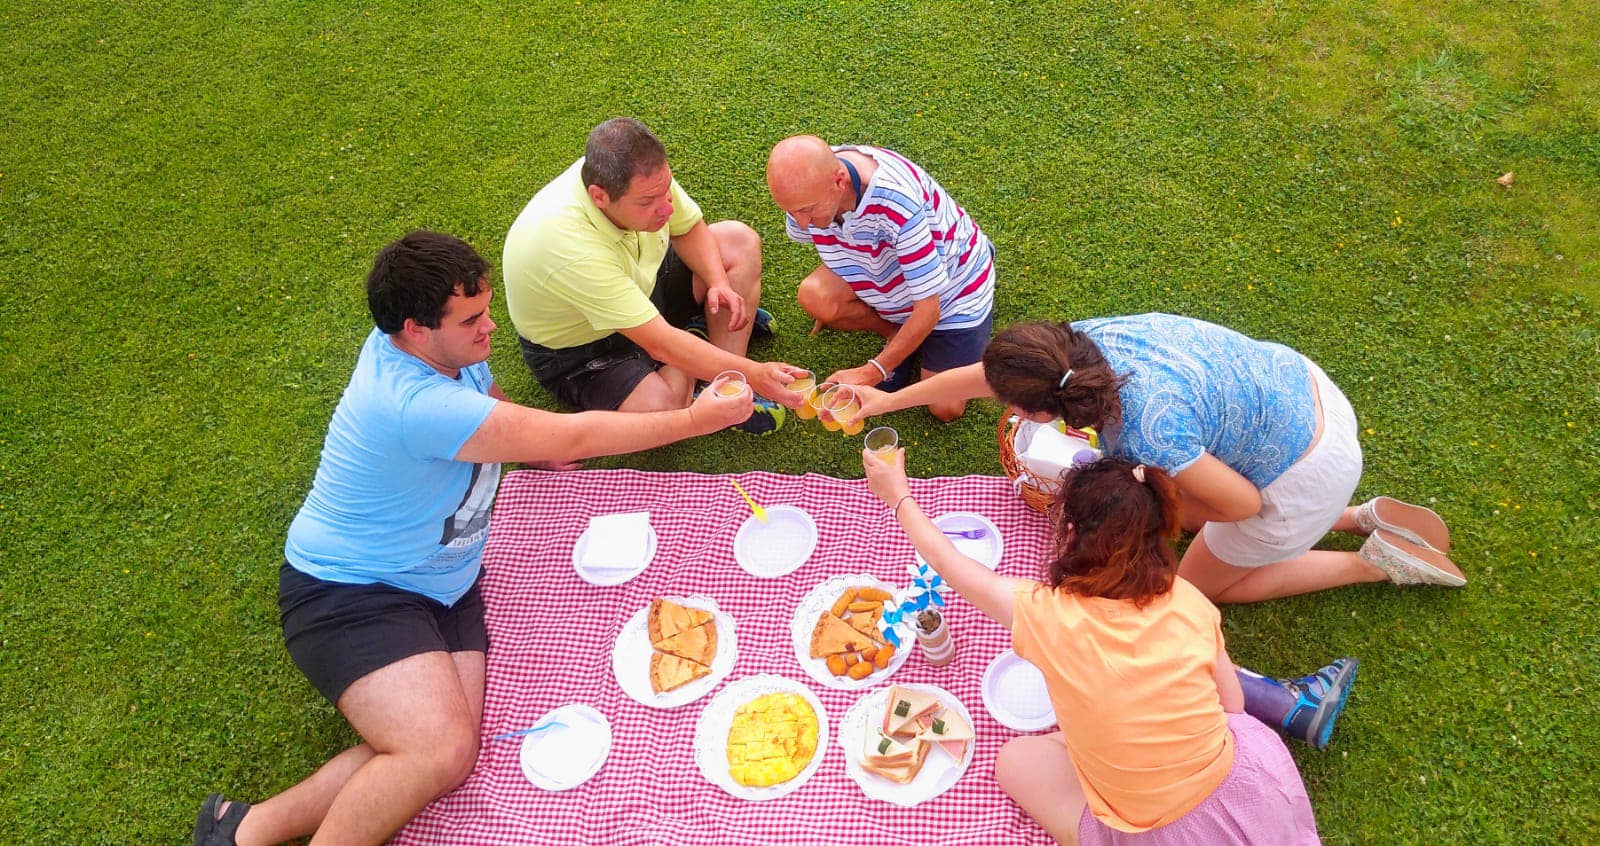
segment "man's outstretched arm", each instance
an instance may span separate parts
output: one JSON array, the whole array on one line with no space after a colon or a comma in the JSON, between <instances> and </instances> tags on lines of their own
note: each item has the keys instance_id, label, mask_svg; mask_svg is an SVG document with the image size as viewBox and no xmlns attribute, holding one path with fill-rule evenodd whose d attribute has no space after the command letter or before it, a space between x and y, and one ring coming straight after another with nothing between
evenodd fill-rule
<instances>
[{"instance_id":1,"label":"man's outstretched arm","mask_svg":"<svg viewBox=\"0 0 1600 846\"><path fill-rule=\"evenodd\" d=\"M592 411L569 414L543 411L500 399L480 426L455 455L455 460L476 463L499 462L566 462L589 457L629 453L660 446L690 437L712 433L749 418L753 408L750 394L727 398L714 391L705 391L687 409L646 413ZM491 388L491 397L499 392Z\"/></svg>"}]
</instances>

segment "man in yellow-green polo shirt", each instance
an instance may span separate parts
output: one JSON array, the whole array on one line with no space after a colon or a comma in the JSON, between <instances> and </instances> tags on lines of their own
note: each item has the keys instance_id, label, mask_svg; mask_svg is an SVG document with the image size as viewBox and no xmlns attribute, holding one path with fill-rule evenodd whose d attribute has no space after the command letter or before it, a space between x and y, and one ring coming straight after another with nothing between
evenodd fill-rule
<instances>
[{"instance_id":1,"label":"man in yellow-green polo shirt","mask_svg":"<svg viewBox=\"0 0 1600 846\"><path fill-rule=\"evenodd\" d=\"M502 259L509 313L520 338L523 357L538 382L561 403L576 410L654 411L687 407L699 382L708 382L721 371L740 370L758 395L756 413L740 428L760 432L774 431L784 420L784 407L798 407L801 397L785 388L796 368L780 362L759 363L744 356L753 331L769 330L771 318L760 308L760 238L749 226L733 220L706 224L700 209L672 176L661 141L643 124L628 117L600 123L588 136L584 157L542 188L523 209L507 235Z\"/></svg>"}]
</instances>

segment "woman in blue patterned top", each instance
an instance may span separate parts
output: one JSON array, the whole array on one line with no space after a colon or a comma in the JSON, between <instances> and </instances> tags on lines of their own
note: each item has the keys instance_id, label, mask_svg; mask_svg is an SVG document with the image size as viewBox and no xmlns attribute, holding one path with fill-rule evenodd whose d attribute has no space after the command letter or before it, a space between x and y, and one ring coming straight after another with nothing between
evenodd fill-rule
<instances>
[{"instance_id":1,"label":"woman in blue patterned top","mask_svg":"<svg viewBox=\"0 0 1600 846\"><path fill-rule=\"evenodd\" d=\"M1181 522L1196 535L1181 562L1180 574L1216 602L1252 602L1374 580L1461 586L1466 578L1448 557L1449 528L1429 509L1381 496L1355 507L1348 503L1360 479L1362 460L1354 414L1346 398L1315 363L1284 345L1255 340L1224 327L1191 318L1154 313L1062 323L1038 322L1010 326L991 341L980 364L952 370L894 394L863 389L863 417L942 400L994 396L1023 418L1043 422L1060 418L1073 427L1093 426L1102 434L1107 454L1160 467L1173 476L1182 494ZM1311 549L1330 530L1368 535L1359 552Z\"/></svg>"}]
</instances>

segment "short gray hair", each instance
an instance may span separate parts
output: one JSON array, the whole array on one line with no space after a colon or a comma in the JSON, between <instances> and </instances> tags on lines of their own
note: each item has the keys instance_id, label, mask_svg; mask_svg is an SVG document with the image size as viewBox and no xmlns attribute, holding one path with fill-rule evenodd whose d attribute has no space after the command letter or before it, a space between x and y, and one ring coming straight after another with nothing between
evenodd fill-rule
<instances>
[{"instance_id":1,"label":"short gray hair","mask_svg":"<svg viewBox=\"0 0 1600 846\"><path fill-rule=\"evenodd\" d=\"M659 139L640 121L625 116L608 120L593 129L587 139L581 177L585 186L600 186L611 200L616 200L626 193L633 177L638 174L654 173L666 164L666 151Z\"/></svg>"}]
</instances>

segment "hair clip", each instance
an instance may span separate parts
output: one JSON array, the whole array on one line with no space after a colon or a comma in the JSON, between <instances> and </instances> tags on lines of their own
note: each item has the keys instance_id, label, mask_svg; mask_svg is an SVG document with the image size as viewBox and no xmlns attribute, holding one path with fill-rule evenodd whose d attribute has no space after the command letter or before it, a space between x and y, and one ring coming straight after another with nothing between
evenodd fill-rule
<instances>
[{"instance_id":1,"label":"hair clip","mask_svg":"<svg viewBox=\"0 0 1600 846\"><path fill-rule=\"evenodd\" d=\"M1135 479L1140 483L1145 483L1146 479L1145 466L1141 464L1134 467L1131 472Z\"/></svg>"},{"instance_id":2,"label":"hair clip","mask_svg":"<svg viewBox=\"0 0 1600 846\"><path fill-rule=\"evenodd\" d=\"M1067 382L1075 371L1069 367L1058 382L1058 390L1064 388Z\"/></svg>"}]
</instances>

